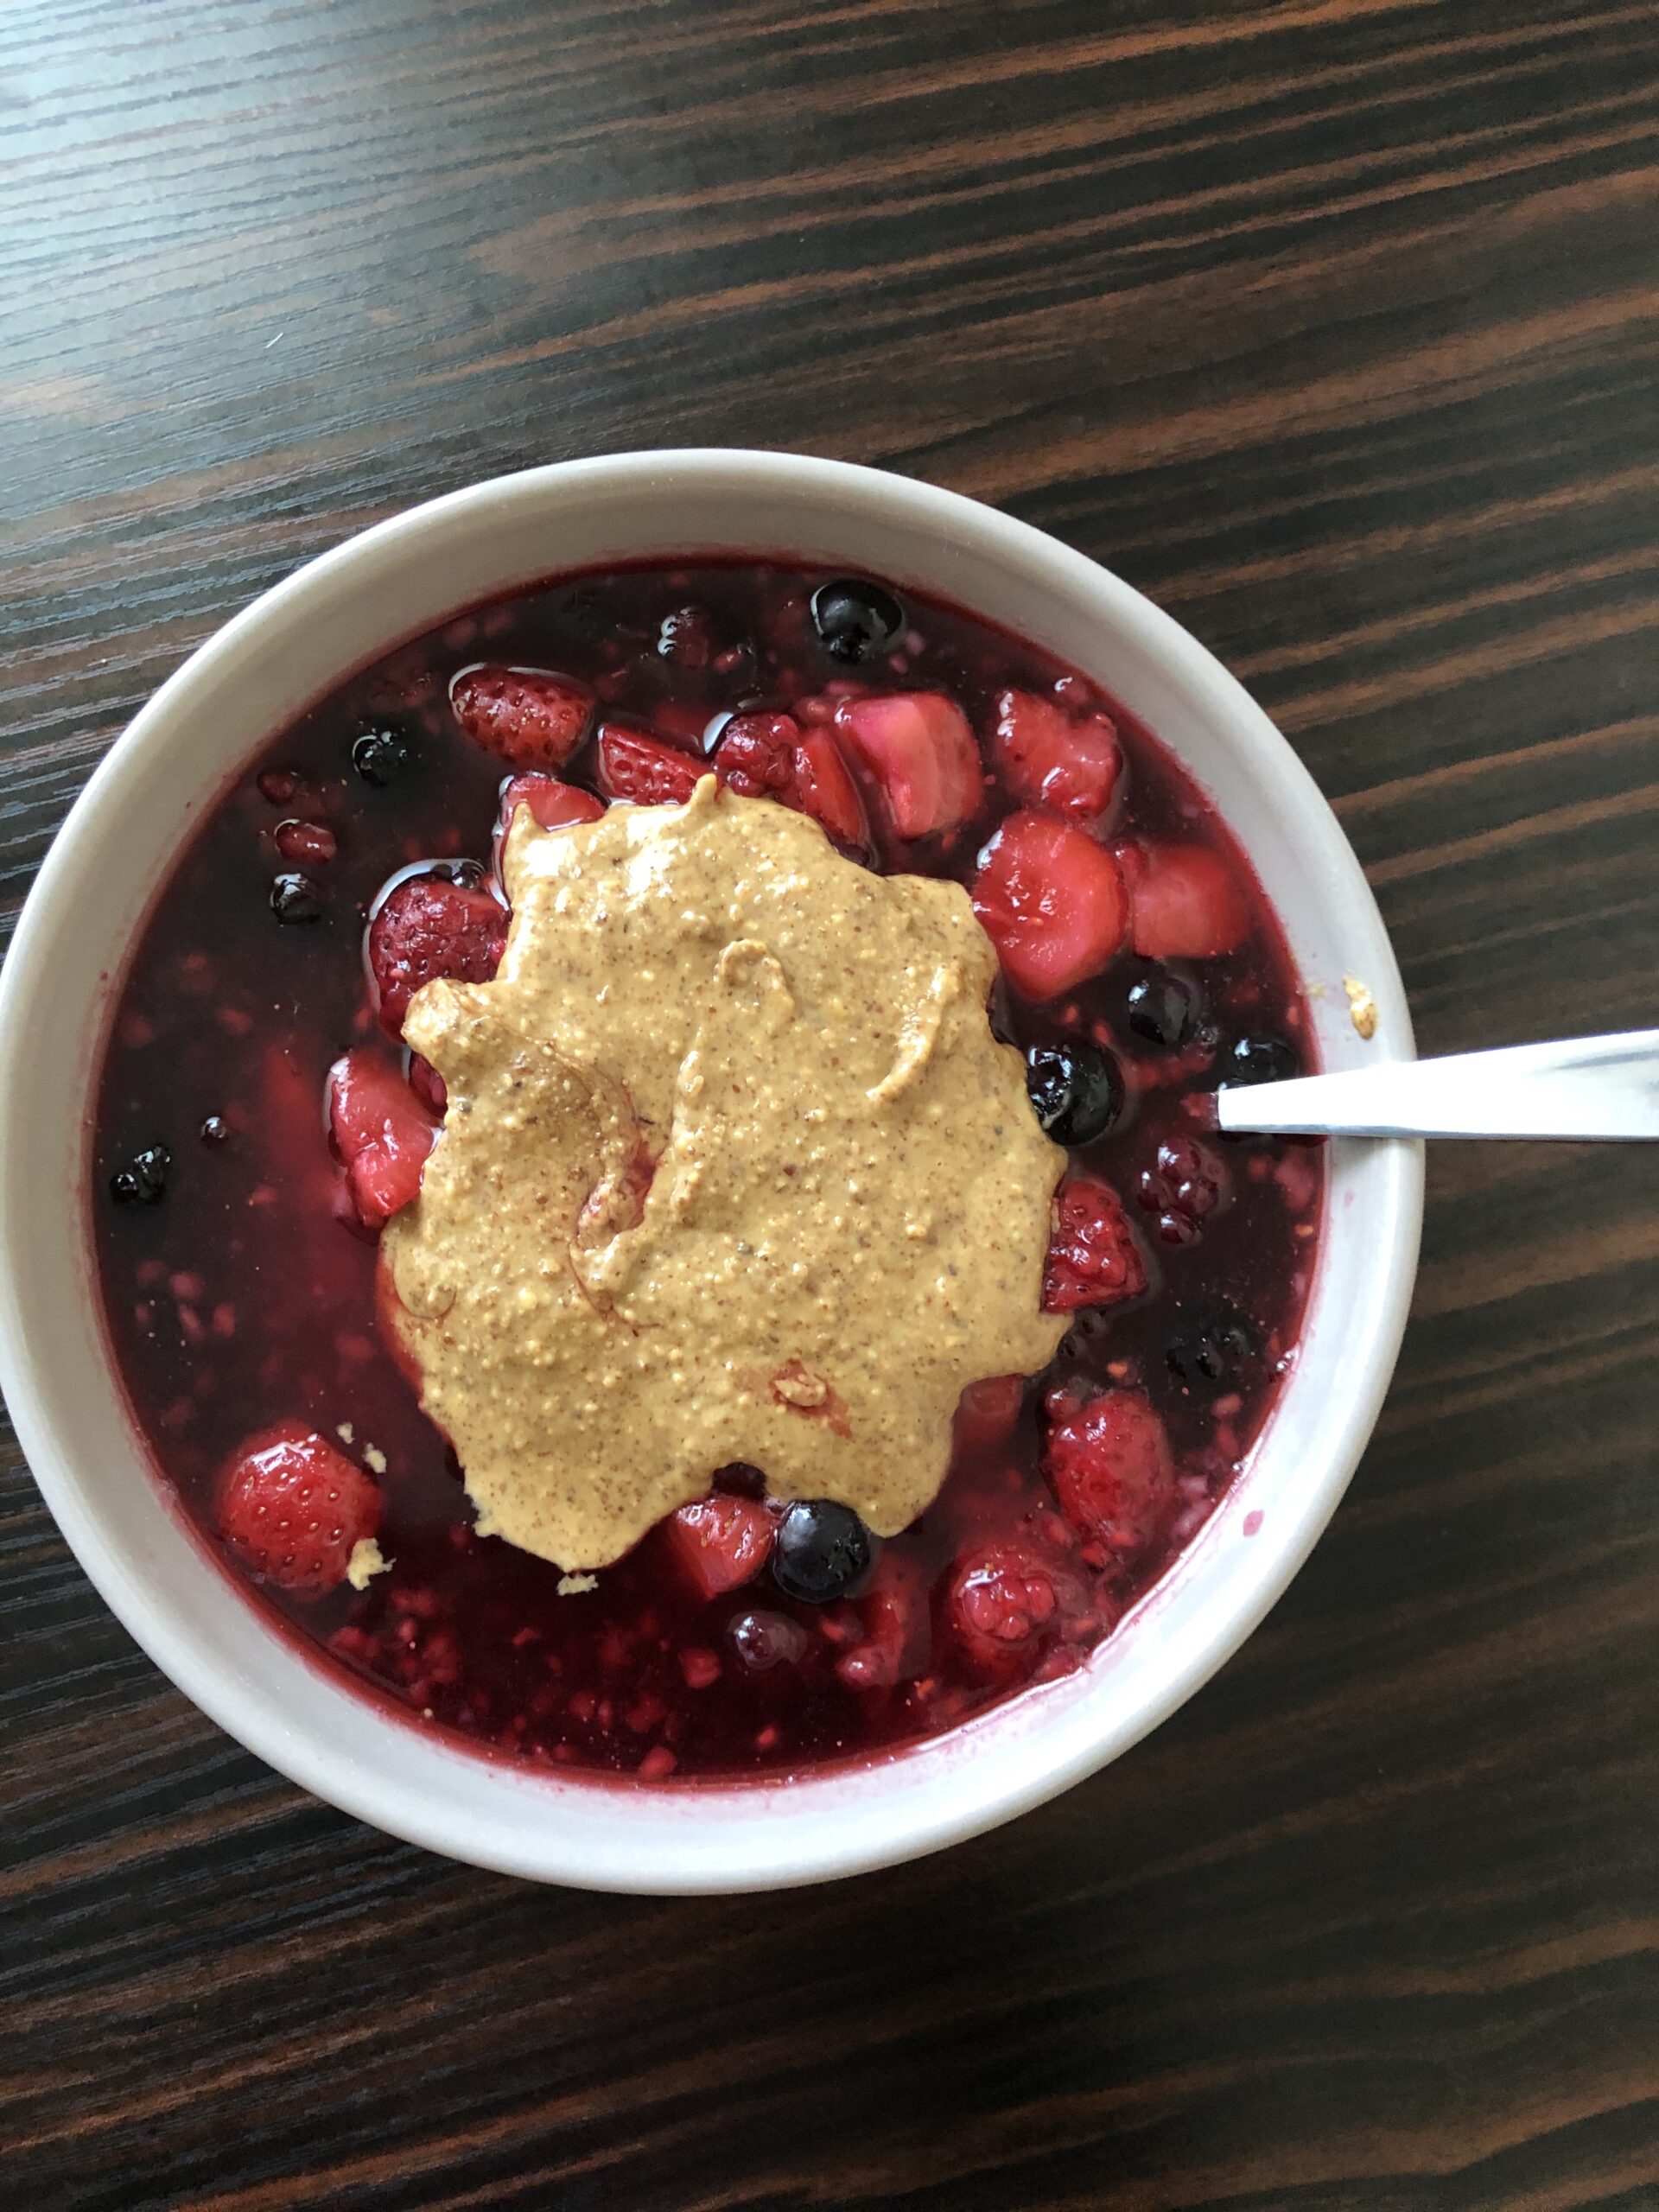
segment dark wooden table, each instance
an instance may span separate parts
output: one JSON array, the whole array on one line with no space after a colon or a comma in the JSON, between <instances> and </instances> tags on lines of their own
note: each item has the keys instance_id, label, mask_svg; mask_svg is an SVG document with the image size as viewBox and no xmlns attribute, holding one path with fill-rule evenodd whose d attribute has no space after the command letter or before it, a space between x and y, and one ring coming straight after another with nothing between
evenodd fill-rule
<instances>
[{"instance_id":1,"label":"dark wooden table","mask_svg":"<svg viewBox=\"0 0 1659 2212\"><path fill-rule=\"evenodd\" d=\"M91 765L150 690L224 618L302 559L414 499L526 462L649 443L762 442L876 461L999 502L1113 565L1207 639L1274 712L1338 808L1393 927L1426 1050L1654 1021L1659 913L1659 8L1646 0L14 0L0 12L0 894L6 924ZM10 1453L0 1522L0 2197L22 2212L488 2207L637 2212L1226 2207L1231 2212L1659 2206L1659 1158L1637 1153L1451 1147L1435 1153L1416 1319L1375 1446L1317 1556L1245 1652L1152 1740L1069 1798L982 1841L876 1879L779 1898L665 1904L539 1891L444 1863L365 1829L273 1777L180 1698L105 1615Z\"/></svg>"}]
</instances>

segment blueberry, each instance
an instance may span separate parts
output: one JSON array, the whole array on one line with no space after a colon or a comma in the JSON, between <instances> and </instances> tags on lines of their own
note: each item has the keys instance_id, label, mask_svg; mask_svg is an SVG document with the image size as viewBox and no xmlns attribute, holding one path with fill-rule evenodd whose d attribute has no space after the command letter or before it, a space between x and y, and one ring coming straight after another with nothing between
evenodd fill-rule
<instances>
[{"instance_id":1,"label":"blueberry","mask_svg":"<svg viewBox=\"0 0 1659 2212\"><path fill-rule=\"evenodd\" d=\"M763 1498L766 1492L766 1479L761 1470L747 1463L733 1462L715 1471L711 1486L715 1491L758 1500Z\"/></svg>"},{"instance_id":2,"label":"blueberry","mask_svg":"<svg viewBox=\"0 0 1659 2212\"><path fill-rule=\"evenodd\" d=\"M849 664L858 664L888 649L897 639L904 626L904 611L892 594L878 584L855 579L840 579L823 584L814 593L810 604L813 622L824 649L833 659Z\"/></svg>"},{"instance_id":3,"label":"blueberry","mask_svg":"<svg viewBox=\"0 0 1659 2212\"><path fill-rule=\"evenodd\" d=\"M1243 1370L1260 1356L1261 1345L1253 1330L1231 1308L1221 1308L1202 1323L1173 1340L1166 1349L1167 1365L1185 1387L1217 1389L1240 1380Z\"/></svg>"},{"instance_id":4,"label":"blueberry","mask_svg":"<svg viewBox=\"0 0 1659 2212\"><path fill-rule=\"evenodd\" d=\"M315 887L302 874L282 873L274 878L269 897L271 910L279 922L287 925L306 925L316 923L322 916L322 905Z\"/></svg>"},{"instance_id":5,"label":"blueberry","mask_svg":"<svg viewBox=\"0 0 1659 2212\"><path fill-rule=\"evenodd\" d=\"M788 1507L778 1528L772 1558L772 1575L785 1595L817 1605L849 1594L869 1570L874 1554L871 1533L855 1512L834 1500L798 1501Z\"/></svg>"},{"instance_id":6,"label":"blueberry","mask_svg":"<svg viewBox=\"0 0 1659 2212\"><path fill-rule=\"evenodd\" d=\"M117 1204L124 1205L152 1205L159 1203L164 1194L172 1158L168 1147L156 1141L141 1149L127 1166L110 1177L110 1193Z\"/></svg>"},{"instance_id":7,"label":"blueberry","mask_svg":"<svg viewBox=\"0 0 1659 2212\"><path fill-rule=\"evenodd\" d=\"M1027 1086L1039 1125L1058 1144L1073 1147L1088 1143L1109 1132L1120 1119L1125 1102L1125 1086L1117 1061L1109 1052L1085 1041L1033 1046L1027 1055Z\"/></svg>"},{"instance_id":8,"label":"blueberry","mask_svg":"<svg viewBox=\"0 0 1659 2212\"><path fill-rule=\"evenodd\" d=\"M216 1114L208 1116L201 1123L199 1133L201 1141L211 1147L219 1147L227 1141L231 1133L228 1122L221 1116Z\"/></svg>"},{"instance_id":9,"label":"blueberry","mask_svg":"<svg viewBox=\"0 0 1659 2212\"><path fill-rule=\"evenodd\" d=\"M1178 1050L1190 1041L1198 1027L1201 1010L1198 991L1185 978L1164 968L1154 968L1133 983L1128 994L1128 1024L1133 1033L1166 1050Z\"/></svg>"},{"instance_id":10,"label":"blueberry","mask_svg":"<svg viewBox=\"0 0 1659 2212\"><path fill-rule=\"evenodd\" d=\"M806 1632L790 1617L765 1608L740 1613L731 1623L728 1632L739 1661L752 1672L766 1672L779 1665L795 1663L804 1656L809 1644Z\"/></svg>"},{"instance_id":11,"label":"blueberry","mask_svg":"<svg viewBox=\"0 0 1659 2212\"><path fill-rule=\"evenodd\" d=\"M1222 1057L1217 1064L1218 1087L1253 1085L1293 1078L1301 1072L1298 1056L1289 1044L1275 1037L1241 1037Z\"/></svg>"},{"instance_id":12,"label":"blueberry","mask_svg":"<svg viewBox=\"0 0 1659 2212\"><path fill-rule=\"evenodd\" d=\"M714 656L715 649L709 618L701 607L688 605L669 613L661 623L657 650L660 656L691 673L706 670Z\"/></svg>"},{"instance_id":13,"label":"blueberry","mask_svg":"<svg viewBox=\"0 0 1659 2212\"><path fill-rule=\"evenodd\" d=\"M401 775L410 762L410 747L400 732L389 728L365 732L352 744L351 762L357 775L372 788L386 788Z\"/></svg>"}]
</instances>

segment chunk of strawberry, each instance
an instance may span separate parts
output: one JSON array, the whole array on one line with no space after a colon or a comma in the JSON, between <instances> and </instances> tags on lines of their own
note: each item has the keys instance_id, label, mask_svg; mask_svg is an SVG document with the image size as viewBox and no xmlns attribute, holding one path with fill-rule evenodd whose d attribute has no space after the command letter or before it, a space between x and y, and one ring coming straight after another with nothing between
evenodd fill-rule
<instances>
[{"instance_id":1,"label":"chunk of strawberry","mask_svg":"<svg viewBox=\"0 0 1659 2212\"><path fill-rule=\"evenodd\" d=\"M574 680L543 670L485 664L461 671L451 681L450 702L457 721L467 737L516 769L556 770L563 766L581 746L593 707L593 693Z\"/></svg>"},{"instance_id":2,"label":"chunk of strawberry","mask_svg":"<svg viewBox=\"0 0 1659 2212\"><path fill-rule=\"evenodd\" d=\"M1054 1197L1042 1301L1045 1312L1064 1313L1084 1306L1109 1306L1139 1294L1147 1287L1146 1262L1128 1216L1116 1193L1098 1176L1076 1172L1064 1177Z\"/></svg>"},{"instance_id":3,"label":"chunk of strawberry","mask_svg":"<svg viewBox=\"0 0 1659 2212\"><path fill-rule=\"evenodd\" d=\"M370 925L367 942L368 962L377 988L380 1023L391 1036L399 1037L411 997L426 983L441 976L477 984L492 979L505 944L508 913L487 891L439 876L417 876L399 884L386 899Z\"/></svg>"},{"instance_id":4,"label":"chunk of strawberry","mask_svg":"<svg viewBox=\"0 0 1659 2212\"><path fill-rule=\"evenodd\" d=\"M354 1547L374 1535L379 1524L382 1497L373 1479L304 1423L291 1419L250 1438L221 1469L216 1493L216 1521L223 1540L253 1574L296 1595L318 1596L344 1582Z\"/></svg>"},{"instance_id":5,"label":"chunk of strawberry","mask_svg":"<svg viewBox=\"0 0 1659 2212\"><path fill-rule=\"evenodd\" d=\"M985 849L969 892L976 912L996 948L1004 973L1014 988L1030 1000L1052 999L1103 969L1120 949L1128 919L1128 904L1121 874L1112 856L1083 830L1043 814L1026 810L1007 817Z\"/></svg>"},{"instance_id":6,"label":"chunk of strawberry","mask_svg":"<svg viewBox=\"0 0 1659 2212\"><path fill-rule=\"evenodd\" d=\"M1027 691L1009 688L999 696L991 745L992 760L1006 787L1022 805L1052 812L1088 829L1100 825L1109 810L1122 769L1122 754L1114 724L1102 713L1075 720L1054 702Z\"/></svg>"},{"instance_id":7,"label":"chunk of strawberry","mask_svg":"<svg viewBox=\"0 0 1659 2212\"><path fill-rule=\"evenodd\" d=\"M1004 1682L1027 1673L1039 1655L1058 1637L1067 1614L1085 1602L1081 1580L1029 1544L1003 1541L971 1551L957 1561L943 1599L942 1628L969 1671L988 1683Z\"/></svg>"},{"instance_id":8,"label":"chunk of strawberry","mask_svg":"<svg viewBox=\"0 0 1659 2212\"><path fill-rule=\"evenodd\" d=\"M683 804L690 799L701 777L710 772L708 762L622 722L608 721L601 726L598 740L598 781L607 798L645 804Z\"/></svg>"},{"instance_id":9,"label":"chunk of strawberry","mask_svg":"<svg viewBox=\"0 0 1659 2212\"><path fill-rule=\"evenodd\" d=\"M1148 845L1141 847L1132 887L1132 938L1135 952L1154 959L1211 957L1236 950L1248 932L1250 917L1244 890L1219 854L1202 845Z\"/></svg>"},{"instance_id":10,"label":"chunk of strawberry","mask_svg":"<svg viewBox=\"0 0 1659 2212\"><path fill-rule=\"evenodd\" d=\"M601 819L607 810L603 802L592 794L547 775L532 772L512 777L502 788L492 844L493 861L499 881L505 839L519 808L526 809L538 827L546 830Z\"/></svg>"},{"instance_id":11,"label":"chunk of strawberry","mask_svg":"<svg viewBox=\"0 0 1659 2212\"><path fill-rule=\"evenodd\" d=\"M893 837L906 842L945 832L971 819L982 805L984 786L983 769L973 733L957 704L941 692L921 691L846 699L836 712L836 728L871 784L883 822Z\"/></svg>"},{"instance_id":12,"label":"chunk of strawberry","mask_svg":"<svg viewBox=\"0 0 1659 2212\"><path fill-rule=\"evenodd\" d=\"M759 1501L726 1493L715 1493L678 1510L662 1524L670 1554L701 1597L715 1598L752 1580L765 1566L772 1548L774 1523L766 1506Z\"/></svg>"},{"instance_id":13,"label":"chunk of strawberry","mask_svg":"<svg viewBox=\"0 0 1659 2212\"><path fill-rule=\"evenodd\" d=\"M1131 1565L1167 1531L1179 1503L1173 1459L1163 1421L1147 1397L1138 1390L1119 1388L1089 1395L1072 1385L1058 1385L1046 1398L1050 1421L1043 1463L1066 1518L1085 1541L1100 1543L1122 1565Z\"/></svg>"},{"instance_id":14,"label":"chunk of strawberry","mask_svg":"<svg viewBox=\"0 0 1659 2212\"><path fill-rule=\"evenodd\" d=\"M887 1549L881 1554L870 1582L859 1602L864 1637L839 1656L835 1669L842 1681L856 1689L880 1689L919 1675L927 1665L931 1641L927 1579L918 1563Z\"/></svg>"},{"instance_id":15,"label":"chunk of strawberry","mask_svg":"<svg viewBox=\"0 0 1659 2212\"><path fill-rule=\"evenodd\" d=\"M546 830L601 819L607 810L602 801L589 792L543 773L525 773L512 777L503 788L499 804L498 836L504 836L519 806L527 808L537 826Z\"/></svg>"},{"instance_id":16,"label":"chunk of strawberry","mask_svg":"<svg viewBox=\"0 0 1659 2212\"><path fill-rule=\"evenodd\" d=\"M431 1064L418 1054L411 1054L406 1078L416 1096L436 1119L442 1120L447 1108L447 1084Z\"/></svg>"},{"instance_id":17,"label":"chunk of strawberry","mask_svg":"<svg viewBox=\"0 0 1659 2212\"><path fill-rule=\"evenodd\" d=\"M968 1385L961 1395L953 1421L953 1456L958 1459L982 1458L1000 1450L1012 1436L1019 1418L1024 1397L1025 1378L1018 1374L984 1379Z\"/></svg>"},{"instance_id":18,"label":"chunk of strawberry","mask_svg":"<svg viewBox=\"0 0 1659 2212\"><path fill-rule=\"evenodd\" d=\"M856 784L832 734L821 728L806 733L795 750L795 773L801 809L820 823L829 836L840 845L861 852L868 847L869 833L865 808Z\"/></svg>"},{"instance_id":19,"label":"chunk of strawberry","mask_svg":"<svg viewBox=\"0 0 1659 2212\"><path fill-rule=\"evenodd\" d=\"M352 1197L364 1225L375 1229L418 1195L423 1168L437 1135L437 1125L398 1071L376 1052L358 1047L336 1062L330 1071L327 1096L330 1132L336 1150L346 1168Z\"/></svg>"}]
</instances>

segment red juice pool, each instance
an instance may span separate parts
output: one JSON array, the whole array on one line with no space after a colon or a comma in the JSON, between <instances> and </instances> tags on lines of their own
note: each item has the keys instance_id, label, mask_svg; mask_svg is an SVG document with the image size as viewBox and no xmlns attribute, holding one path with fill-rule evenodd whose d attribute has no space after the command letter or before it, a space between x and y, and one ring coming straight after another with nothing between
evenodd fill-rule
<instances>
[{"instance_id":1,"label":"red juice pool","mask_svg":"<svg viewBox=\"0 0 1659 2212\"><path fill-rule=\"evenodd\" d=\"M655 1779L766 1776L903 1746L1083 1662L1200 1529L1260 1433L1294 1353L1313 1265L1324 1190L1320 1147L1210 1134L1205 1108L1217 1085L1311 1066L1309 1015L1274 916L1228 829L1156 739L1074 670L950 606L771 560L639 567L563 578L453 620L351 677L266 746L207 814L158 895L118 995L98 1090L93 1143L95 1249L110 1344L148 1453L231 1574L324 1663L418 1722L526 1763ZM1085 1277L1104 1236L1130 1271L1105 1302L1079 1304L1049 1370L969 1397L944 1491L856 1586L823 1604L786 1594L767 1567L722 1590L707 1586L747 1563L731 1524L765 1497L764 1470L711 1471L728 1567L700 1580L666 1525L585 1590L561 1595L558 1567L476 1532L458 1466L376 1325L376 1243L327 1127L329 1071L340 1057L406 1088L410 1056L381 1024L364 933L391 885L438 883L486 897L503 783L553 747L559 783L594 797L669 798L708 768L814 812L867 865L954 877L973 887L1006 965L990 1019L1029 1058L1033 1101L1073 1142L1056 1246L1078 1233ZM226 1465L276 1423L313 1432L365 1472L387 1567L364 1586L299 1591L256 1572L219 1526ZM968 796L929 756L892 776L882 731L913 724L865 703L918 696L959 708L978 749ZM1101 870L1120 887L1124 941L1098 957L1077 939ZM1065 1190L1107 1184L1122 1209L1098 1231L1065 1218ZM518 690L491 671L556 671L560 731Z\"/></svg>"}]
</instances>

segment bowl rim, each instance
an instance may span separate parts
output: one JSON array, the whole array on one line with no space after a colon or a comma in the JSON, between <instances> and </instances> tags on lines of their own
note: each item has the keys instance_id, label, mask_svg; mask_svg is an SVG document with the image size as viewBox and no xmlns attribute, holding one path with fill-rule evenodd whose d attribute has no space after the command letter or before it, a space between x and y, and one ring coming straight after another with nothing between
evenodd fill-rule
<instances>
[{"instance_id":1,"label":"bowl rim","mask_svg":"<svg viewBox=\"0 0 1659 2212\"><path fill-rule=\"evenodd\" d=\"M24 905L0 976L0 1266L15 1294L0 1304L0 1382L35 1480L84 1570L135 1640L186 1694L232 1736L312 1794L411 1842L504 1872L584 1886L662 1894L785 1886L887 1866L978 1834L1044 1802L1109 1763L1170 1715L1235 1652L1281 1594L1329 1521L1369 1439L1393 1370L1411 1298L1421 1217L1422 1147L1414 1142L1370 1141L1383 1236L1373 1252L1352 1382L1316 1482L1208 1625L1167 1669L1160 1692L1125 1719L1105 1713L1060 1757L1037 1756L991 1794L905 1814L903 1787L886 1790L893 1808L880 1838L839 1836L820 1819L810 1837L793 1815L843 1769L771 1783L681 1783L631 1796L691 1809L717 1802L732 1833L757 1826L734 1815L771 1808L749 1850L691 1849L683 1866L658 1864L649 1847L596 1857L590 1841L562 1847L556 1821L513 1822L459 1814L359 1775L317 1732L264 1706L248 1683L213 1678L177 1614L99 1520L48 1414L26 1311L29 1273L18 1195L29 1148L16 1045L50 976L52 950L103 827L159 733L233 673L244 650L273 625L319 610L382 564L510 505L597 493L636 499L670 485L677 493L740 485L759 499L806 496L872 519L888 513L996 559L1032 567L1086 594L1206 704L1230 741L1268 760L1343 892L1345 931L1362 945L1385 1054L1409 1058L1414 1049L1402 983L1375 899L1335 816L1289 744L1237 682L1191 633L1116 575L1031 525L960 494L876 468L745 448L665 448L560 462L479 481L394 515L305 563L219 628L162 683L102 759L48 853ZM876 1777L972 1754L1008 1706L861 1771ZM628 1789L499 1770L535 1794L621 1800ZM639 559L687 551L684 541L659 539ZM757 533L773 551L788 545L787 515L782 530ZM169 867L199 817L181 825ZM388 627L383 652L412 634ZM1038 1710L1046 1691L1012 1701Z\"/></svg>"}]
</instances>

